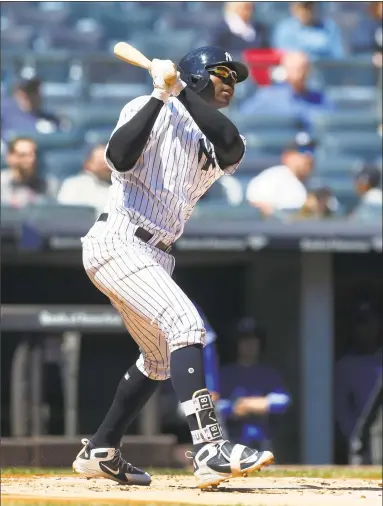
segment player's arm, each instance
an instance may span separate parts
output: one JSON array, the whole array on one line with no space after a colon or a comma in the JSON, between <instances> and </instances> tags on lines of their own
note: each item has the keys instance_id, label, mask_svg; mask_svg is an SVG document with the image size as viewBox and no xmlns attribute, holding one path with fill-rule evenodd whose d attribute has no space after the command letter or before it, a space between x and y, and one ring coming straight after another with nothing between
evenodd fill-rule
<instances>
[{"instance_id":1,"label":"player's arm","mask_svg":"<svg viewBox=\"0 0 383 506\"><path fill-rule=\"evenodd\" d=\"M244 143L235 125L223 114L208 104L192 90L186 87L179 93L178 98L190 114L202 132L213 145L221 168L223 169L236 164L240 161L244 153L245 149Z\"/></svg>"},{"instance_id":2,"label":"player's arm","mask_svg":"<svg viewBox=\"0 0 383 506\"><path fill-rule=\"evenodd\" d=\"M169 60L153 60L151 67L151 74L153 78L154 90L148 102L141 108L119 128L113 133L109 142L106 155L117 171L125 172L133 168L142 153L149 138L156 120L165 102L170 94L170 87L165 82L165 75L170 71L174 70L174 64Z\"/></svg>"},{"instance_id":3,"label":"player's arm","mask_svg":"<svg viewBox=\"0 0 383 506\"><path fill-rule=\"evenodd\" d=\"M111 161L117 171L125 172L129 170L134 166L141 155L148 140L156 120L164 104L163 101L152 96L149 100L133 117L114 132L108 144L107 156Z\"/></svg>"}]
</instances>

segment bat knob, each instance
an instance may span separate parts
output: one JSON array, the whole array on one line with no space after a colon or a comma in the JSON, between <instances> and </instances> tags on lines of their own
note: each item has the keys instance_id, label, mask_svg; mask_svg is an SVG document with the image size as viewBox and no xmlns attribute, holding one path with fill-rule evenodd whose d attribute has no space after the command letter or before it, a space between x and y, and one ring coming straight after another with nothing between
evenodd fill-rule
<instances>
[{"instance_id":1,"label":"bat knob","mask_svg":"<svg viewBox=\"0 0 383 506\"><path fill-rule=\"evenodd\" d=\"M174 63L173 71L166 74L165 73L164 79L165 83L169 86L175 85L175 84L177 80L177 68L175 64Z\"/></svg>"}]
</instances>

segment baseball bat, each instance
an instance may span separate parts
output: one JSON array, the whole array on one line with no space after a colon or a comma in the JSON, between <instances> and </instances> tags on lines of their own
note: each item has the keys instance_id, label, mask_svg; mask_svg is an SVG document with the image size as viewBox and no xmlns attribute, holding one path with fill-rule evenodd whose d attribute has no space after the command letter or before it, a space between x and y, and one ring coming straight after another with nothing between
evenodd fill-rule
<instances>
[{"instance_id":1,"label":"baseball bat","mask_svg":"<svg viewBox=\"0 0 383 506\"><path fill-rule=\"evenodd\" d=\"M125 42L118 42L114 48L114 53L117 57L130 64L141 67L149 71L150 74L151 68L151 61L137 49ZM166 84L169 85L175 84L177 77L177 72L175 67L174 72L170 72L165 75L164 79Z\"/></svg>"}]
</instances>

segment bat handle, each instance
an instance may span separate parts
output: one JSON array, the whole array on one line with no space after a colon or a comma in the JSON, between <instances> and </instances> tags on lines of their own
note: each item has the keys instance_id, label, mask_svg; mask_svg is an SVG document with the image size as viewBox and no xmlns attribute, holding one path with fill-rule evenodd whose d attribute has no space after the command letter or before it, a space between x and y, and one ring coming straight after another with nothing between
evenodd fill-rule
<instances>
[{"instance_id":1,"label":"bat handle","mask_svg":"<svg viewBox=\"0 0 383 506\"><path fill-rule=\"evenodd\" d=\"M175 70L174 72L170 72L166 74L165 73L164 79L165 83L169 86L174 86L177 80L177 73Z\"/></svg>"},{"instance_id":2,"label":"bat handle","mask_svg":"<svg viewBox=\"0 0 383 506\"><path fill-rule=\"evenodd\" d=\"M175 67L174 71L166 73L164 77L164 82L165 80L166 85L171 86L175 85L175 84L177 80L177 70ZM148 65L147 69L150 75L152 75L151 68L151 61Z\"/></svg>"}]
</instances>

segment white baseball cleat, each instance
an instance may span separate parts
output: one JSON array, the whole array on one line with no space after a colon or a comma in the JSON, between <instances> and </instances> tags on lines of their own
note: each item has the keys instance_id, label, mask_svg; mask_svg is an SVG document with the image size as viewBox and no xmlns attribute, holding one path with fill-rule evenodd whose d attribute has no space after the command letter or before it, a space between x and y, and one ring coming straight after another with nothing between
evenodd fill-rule
<instances>
[{"instance_id":1,"label":"white baseball cleat","mask_svg":"<svg viewBox=\"0 0 383 506\"><path fill-rule=\"evenodd\" d=\"M236 477L244 477L253 472L258 471L262 468L272 464L274 461L274 457L272 453L268 451L257 451L240 444L232 444L228 441L224 441L216 444L208 443L203 447L193 456L194 474L197 480L200 490L210 487L217 487L220 483Z\"/></svg>"},{"instance_id":2,"label":"white baseball cleat","mask_svg":"<svg viewBox=\"0 0 383 506\"><path fill-rule=\"evenodd\" d=\"M97 448L91 449L87 439L82 439L81 443L85 446L79 453L73 463L73 471L83 475L88 478L108 478L117 482L123 485L150 485L151 481L150 475L144 471L131 465L130 463L126 462L122 456L119 448Z\"/></svg>"}]
</instances>

